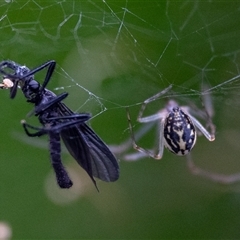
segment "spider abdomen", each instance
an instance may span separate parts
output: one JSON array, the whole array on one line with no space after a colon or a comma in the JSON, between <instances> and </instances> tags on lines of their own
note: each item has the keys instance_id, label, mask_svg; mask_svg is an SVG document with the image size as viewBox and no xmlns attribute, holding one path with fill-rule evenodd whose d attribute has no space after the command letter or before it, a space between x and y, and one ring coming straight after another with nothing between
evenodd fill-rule
<instances>
[{"instance_id":1,"label":"spider abdomen","mask_svg":"<svg viewBox=\"0 0 240 240\"><path fill-rule=\"evenodd\" d=\"M195 127L191 120L189 116L182 111L179 107L174 107L167 117L165 123L164 129L164 133L165 147L170 150L174 154L182 156L187 154L191 151L194 146L196 142L196 132Z\"/></svg>"}]
</instances>

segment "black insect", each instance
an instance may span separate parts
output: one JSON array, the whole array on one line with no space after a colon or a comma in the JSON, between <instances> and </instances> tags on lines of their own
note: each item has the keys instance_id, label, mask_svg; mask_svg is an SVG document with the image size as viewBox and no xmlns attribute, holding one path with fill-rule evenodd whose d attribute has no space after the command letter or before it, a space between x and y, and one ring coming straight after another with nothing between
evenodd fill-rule
<instances>
[{"instance_id":1,"label":"black insect","mask_svg":"<svg viewBox=\"0 0 240 240\"><path fill-rule=\"evenodd\" d=\"M51 163L55 172L58 184L62 188L70 188L73 184L61 162L61 152L60 137L61 137L69 152L78 163L88 174L97 188L95 177L107 182L116 181L119 177L119 168L117 160L105 144L86 123L92 116L87 113L74 113L61 101L68 96L68 92L57 95L45 88L50 80L55 68L56 62L53 60L45 63L35 69L31 70L12 61L4 61L0 63L0 71L3 76L3 80L9 80L0 87L5 88L11 85L10 92L10 98L15 98L19 86L28 102L35 104L34 113L38 118L43 127L35 127L30 125L24 121L21 122L26 133L30 137L38 137L46 134L49 136ZM34 78L34 74L45 68L47 68L47 73L44 81L41 86ZM29 129L36 130L34 133L29 132ZM10 81L13 85L7 83Z\"/></svg>"}]
</instances>

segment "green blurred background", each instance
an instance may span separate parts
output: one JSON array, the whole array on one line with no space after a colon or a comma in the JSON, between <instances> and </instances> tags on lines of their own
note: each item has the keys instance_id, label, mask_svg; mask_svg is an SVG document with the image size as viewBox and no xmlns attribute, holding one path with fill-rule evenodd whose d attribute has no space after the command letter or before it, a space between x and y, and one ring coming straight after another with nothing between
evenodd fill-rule
<instances>
[{"instance_id":1,"label":"green blurred background","mask_svg":"<svg viewBox=\"0 0 240 240\"><path fill-rule=\"evenodd\" d=\"M214 122L217 128L216 142L208 142L204 137L200 137L193 152L193 158L196 164L211 171L225 173L240 172L239 127L240 114L239 87L238 77L234 81L226 82L239 75L240 45L240 1L60 1L5 1L0 2L0 55L2 60L11 59L32 69L50 59L56 60L58 64L56 71L48 87L58 94L64 91L71 93L65 103L72 109L79 112L91 112L94 117L89 123L107 144L120 144L129 137L125 107L129 105L132 118L136 119L141 103L147 98L173 83L174 98L181 104L194 103L201 108L201 89L203 82L213 88L211 92L215 111ZM1 123L0 180L0 221L7 224L12 232L12 239L82 239L86 238L111 239L155 238L162 239L189 239L198 238L235 239L240 238L240 183L225 186L190 174L186 166L186 159L175 156L165 150L163 160L142 159L136 162L127 162L119 155L121 172L120 179L114 183L97 182L101 193L98 193L86 174L63 148L62 158L74 182L74 187L69 190L61 190L57 188L50 164L47 138L29 139L24 133L20 123L20 119L26 119L30 123L39 126L38 119L25 117L33 107L26 102L20 91L14 100L9 100L9 91L2 90L0 95L1 109L0 119ZM151 114L163 107L166 99L162 99L150 105L146 114ZM154 145L155 134L153 130L140 144L149 147ZM44 78L44 71L34 77L41 82ZM139 123L134 122L134 131L141 127Z\"/></svg>"}]
</instances>

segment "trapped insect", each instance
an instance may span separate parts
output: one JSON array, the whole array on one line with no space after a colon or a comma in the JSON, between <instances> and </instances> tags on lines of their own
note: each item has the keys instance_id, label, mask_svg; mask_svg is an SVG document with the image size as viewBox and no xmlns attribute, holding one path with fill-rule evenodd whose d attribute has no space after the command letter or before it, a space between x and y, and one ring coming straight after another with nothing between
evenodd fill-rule
<instances>
[{"instance_id":1,"label":"trapped insect","mask_svg":"<svg viewBox=\"0 0 240 240\"><path fill-rule=\"evenodd\" d=\"M49 144L52 166L55 172L58 185L62 188L70 188L73 184L61 161L61 152L60 137L61 137L69 152L78 163L88 174L97 188L95 177L107 182L116 181L119 177L119 167L116 158L105 144L93 131L86 123L92 116L87 113L74 113L61 101L68 96L68 92L56 95L45 87L50 80L55 68L56 62L51 60L32 70L24 66L22 66L12 61L4 61L0 63L0 71L3 75L3 84L6 79L10 80L13 84L10 89L10 98L14 98L17 92L17 88L20 87L27 101L36 105L33 112L43 126L37 127L31 125L22 120L21 122L26 133L30 137L38 137L47 134L49 137ZM34 79L34 74L44 69L47 68L47 73L44 81L42 85ZM29 129L36 130L36 132L30 132Z\"/></svg>"},{"instance_id":2,"label":"trapped insect","mask_svg":"<svg viewBox=\"0 0 240 240\"><path fill-rule=\"evenodd\" d=\"M135 135L134 132L128 108L127 110L127 115L131 139L118 146L112 146L111 150L116 153L121 153L126 151L132 143L133 148L137 150L137 153L123 155L123 158L128 161L135 161L147 156L156 159L160 159L163 157L164 147L176 155L181 156L186 156L189 169L194 174L203 176L217 182L226 183L232 183L240 180L240 175L238 174L227 175L209 172L196 166L192 161L190 153L196 143L197 137L198 134L203 135L210 141L215 141L215 127L211 120L214 114L212 106L210 94L209 93L203 94L203 100L205 109L198 109L187 106L179 106L175 100L169 100L163 109L161 109L156 113L149 116L142 117L147 105L167 93L172 87L171 85L153 96L145 100L142 105L137 118L137 121L145 124ZM137 144L136 141L143 137L155 124L158 125L157 131L158 138L157 147L157 151L145 149ZM210 133L193 115L197 116L207 122L206 126L210 129Z\"/></svg>"}]
</instances>

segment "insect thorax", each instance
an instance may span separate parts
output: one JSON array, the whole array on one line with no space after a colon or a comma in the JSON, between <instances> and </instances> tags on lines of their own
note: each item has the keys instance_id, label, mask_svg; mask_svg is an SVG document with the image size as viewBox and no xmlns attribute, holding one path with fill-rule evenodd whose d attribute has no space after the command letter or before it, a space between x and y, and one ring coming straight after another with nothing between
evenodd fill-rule
<instances>
[{"instance_id":1,"label":"insect thorax","mask_svg":"<svg viewBox=\"0 0 240 240\"><path fill-rule=\"evenodd\" d=\"M194 146L196 141L196 129L189 116L185 113L178 107L172 109L172 110L168 115L165 121L164 132L165 147L175 154L178 155L182 156L188 154Z\"/></svg>"}]
</instances>

